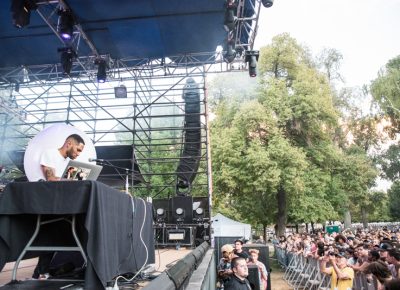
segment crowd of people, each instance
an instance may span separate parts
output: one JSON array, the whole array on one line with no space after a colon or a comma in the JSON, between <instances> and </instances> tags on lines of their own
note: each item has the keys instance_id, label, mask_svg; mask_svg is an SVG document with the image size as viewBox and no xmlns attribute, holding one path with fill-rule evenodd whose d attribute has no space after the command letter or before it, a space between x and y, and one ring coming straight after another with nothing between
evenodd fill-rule
<instances>
[{"instance_id":1,"label":"crowd of people","mask_svg":"<svg viewBox=\"0 0 400 290\"><path fill-rule=\"evenodd\" d=\"M218 277L217 288L227 290L250 290L254 289L254 285L251 285L247 278L248 274L248 265L256 265L258 272L258 278L260 282L260 289L255 290L267 290L268 274L266 267L262 262L258 260L259 256L259 249L249 249L248 252L243 250L243 240L235 240L234 247L230 244L223 245L221 249L222 256L217 267Z\"/></svg>"},{"instance_id":2,"label":"crowd of people","mask_svg":"<svg viewBox=\"0 0 400 290\"><path fill-rule=\"evenodd\" d=\"M377 283L377 290L385 290L400 289L400 233L399 229L389 229L385 227L380 229L373 229L365 230L359 229L355 231L347 230L340 233L334 233L329 234L320 230L314 234L294 234L286 236L282 236L274 242L276 246L298 255L302 255L305 257L311 257L319 260L320 271L328 275L332 275L331 284L331 289L340 290L345 290L352 289L354 282L354 278L357 273L362 273L366 275L367 279L376 279Z\"/></svg>"}]
</instances>

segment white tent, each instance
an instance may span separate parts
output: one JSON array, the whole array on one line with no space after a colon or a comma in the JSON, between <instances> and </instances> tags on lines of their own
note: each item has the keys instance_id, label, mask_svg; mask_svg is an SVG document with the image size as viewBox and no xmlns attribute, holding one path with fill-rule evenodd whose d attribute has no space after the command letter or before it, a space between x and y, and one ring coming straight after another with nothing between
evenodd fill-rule
<instances>
[{"instance_id":1,"label":"white tent","mask_svg":"<svg viewBox=\"0 0 400 290\"><path fill-rule=\"evenodd\" d=\"M219 213L212 217L212 227L214 231L214 237L242 237L246 240L250 240L251 236L251 225L239 222L231 219Z\"/></svg>"}]
</instances>

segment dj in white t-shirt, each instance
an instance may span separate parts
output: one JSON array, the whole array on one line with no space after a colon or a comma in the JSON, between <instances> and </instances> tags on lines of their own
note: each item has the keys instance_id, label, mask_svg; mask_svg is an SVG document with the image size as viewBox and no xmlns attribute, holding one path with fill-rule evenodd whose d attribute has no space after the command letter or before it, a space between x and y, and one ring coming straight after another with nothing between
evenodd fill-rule
<instances>
[{"instance_id":1,"label":"dj in white t-shirt","mask_svg":"<svg viewBox=\"0 0 400 290\"><path fill-rule=\"evenodd\" d=\"M38 180L42 179L48 181L55 181L60 180L65 169L69 161L77 158L84 149L85 143L82 137L77 134L73 134L68 136L64 143L62 147L58 149L48 149L44 151L40 157L41 173L42 178L38 178Z\"/></svg>"}]
</instances>

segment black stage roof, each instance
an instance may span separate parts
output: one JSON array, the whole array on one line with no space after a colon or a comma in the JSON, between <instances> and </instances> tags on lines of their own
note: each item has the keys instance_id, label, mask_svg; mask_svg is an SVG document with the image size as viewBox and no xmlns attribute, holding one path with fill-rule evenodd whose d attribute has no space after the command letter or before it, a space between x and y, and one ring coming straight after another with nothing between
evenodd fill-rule
<instances>
[{"instance_id":1,"label":"black stage roof","mask_svg":"<svg viewBox=\"0 0 400 290\"><path fill-rule=\"evenodd\" d=\"M56 49L65 46L50 27L56 27L58 17L55 13L59 4L64 2L71 10L82 30L97 51L99 55L108 55L114 59L137 58L159 58L184 54L215 51L216 47L222 44L227 34L223 27L225 6L225 0L96 0L39 1L39 7L37 11L32 11L29 25L22 28L17 28L13 25L10 8L12 1L2 0L0 4L0 68L49 64L55 64L60 62L60 55ZM93 55L93 50L81 37L78 48L78 56L88 56ZM46 19L51 25L46 24Z\"/></svg>"}]
</instances>

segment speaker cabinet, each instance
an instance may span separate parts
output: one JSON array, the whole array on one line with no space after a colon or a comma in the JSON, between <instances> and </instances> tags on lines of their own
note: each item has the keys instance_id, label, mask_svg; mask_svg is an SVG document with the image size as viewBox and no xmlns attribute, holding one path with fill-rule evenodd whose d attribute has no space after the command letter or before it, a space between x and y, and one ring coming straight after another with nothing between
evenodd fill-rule
<instances>
[{"instance_id":1,"label":"speaker cabinet","mask_svg":"<svg viewBox=\"0 0 400 290\"><path fill-rule=\"evenodd\" d=\"M252 289L253 290L261 290L261 286L260 288L261 282L259 278L258 267L255 265L249 265L248 268L248 273L249 273L247 278L249 282Z\"/></svg>"},{"instance_id":2,"label":"speaker cabinet","mask_svg":"<svg viewBox=\"0 0 400 290\"><path fill-rule=\"evenodd\" d=\"M269 253L269 248L267 245L261 244L247 244L243 245L243 250L247 252L248 254L250 248L251 249L255 249L259 250L259 256L258 260L263 263L266 267L268 273L268 277L267 290L271 290L270 268Z\"/></svg>"},{"instance_id":3,"label":"speaker cabinet","mask_svg":"<svg viewBox=\"0 0 400 290\"><path fill-rule=\"evenodd\" d=\"M266 268L268 272L270 268L269 255L269 250L268 246L261 244L244 244L243 246L243 250L247 252L248 254L250 249L256 249L259 251L259 255L258 260L263 263L266 267Z\"/></svg>"},{"instance_id":4,"label":"speaker cabinet","mask_svg":"<svg viewBox=\"0 0 400 290\"><path fill-rule=\"evenodd\" d=\"M193 197L191 196L176 196L171 199L171 222L174 223L182 223L189 224L193 223Z\"/></svg>"}]
</instances>

